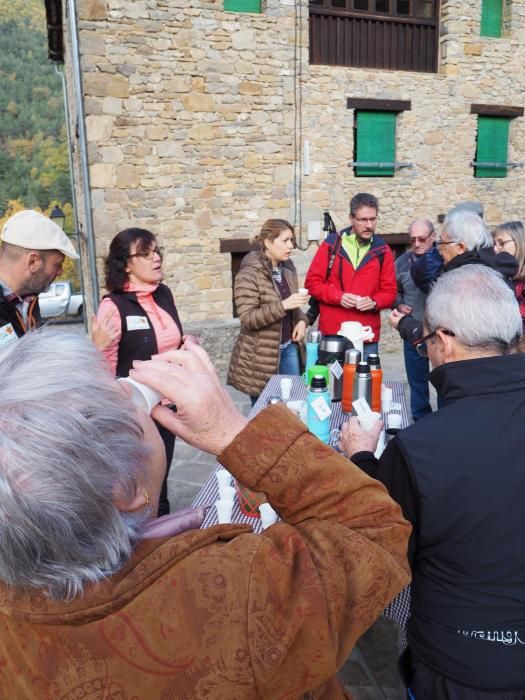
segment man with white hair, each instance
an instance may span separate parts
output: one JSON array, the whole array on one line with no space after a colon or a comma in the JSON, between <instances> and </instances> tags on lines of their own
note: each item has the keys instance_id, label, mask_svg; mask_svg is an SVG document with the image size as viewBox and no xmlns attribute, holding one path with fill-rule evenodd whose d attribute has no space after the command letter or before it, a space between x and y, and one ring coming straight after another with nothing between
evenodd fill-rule
<instances>
[{"instance_id":1,"label":"man with white hair","mask_svg":"<svg viewBox=\"0 0 525 700\"><path fill-rule=\"evenodd\" d=\"M525 553L521 538L525 484L521 462L525 416L525 354L518 352L522 329L519 307L512 291L500 275L484 265L467 265L441 276L428 296L424 317L424 337L417 347L420 353L428 355L434 369L429 378L444 400L442 408L395 435L378 461L373 454L380 428L366 434L353 418L342 429L342 446L355 464L384 483L414 527L408 552L413 574L411 613L407 630L409 652L403 658L407 684L416 700L471 700L518 700L524 697L525 681L524 645Z\"/></svg>"},{"instance_id":2,"label":"man with white hair","mask_svg":"<svg viewBox=\"0 0 525 700\"><path fill-rule=\"evenodd\" d=\"M485 265L500 272L508 281L509 286L512 286L512 279L517 272L518 264L516 259L507 253L495 254L492 237L489 230L481 218L471 211L453 209L445 218L440 235L435 242L443 260L442 274L468 264ZM390 324L398 330L402 338L415 345L419 342L422 336L422 322L409 315L402 314L399 310L393 310L389 318ZM428 292L435 280L437 271L416 264L412 272L413 280L420 289Z\"/></svg>"},{"instance_id":3,"label":"man with white hair","mask_svg":"<svg viewBox=\"0 0 525 700\"><path fill-rule=\"evenodd\" d=\"M49 218L38 212L31 210L23 210L10 217L3 226L0 236L2 243L0 250L0 347L14 341L23 335L31 328L38 326L41 321L38 299L38 294L46 290L56 277L61 274L63 262L66 256L75 259L79 257L72 243L62 229Z\"/></svg>"}]
</instances>

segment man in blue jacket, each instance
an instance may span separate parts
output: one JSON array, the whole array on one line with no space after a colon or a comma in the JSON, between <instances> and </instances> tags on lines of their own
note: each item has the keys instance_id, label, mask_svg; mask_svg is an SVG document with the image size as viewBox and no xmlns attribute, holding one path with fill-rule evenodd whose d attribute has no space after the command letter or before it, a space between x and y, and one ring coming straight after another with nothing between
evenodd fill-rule
<instances>
[{"instance_id":1,"label":"man in blue jacket","mask_svg":"<svg viewBox=\"0 0 525 700\"><path fill-rule=\"evenodd\" d=\"M436 271L435 276L446 273L467 264L484 265L496 270L503 275L510 287L513 287L512 279L517 272L518 264L517 259L507 253L495 254L492 237L489 230L478 214L455 207L446 217L443 223L441 233L436 241L436 246L443 260L443 265L440 271ZM403 339L415 346L421 339L423 334L422 322L411 315L403 314L395 308L390 315L389 320L390 324L397 329ZM413 278L419 288L429 291L431 283L425 288L412 269Z\"/></svg>"}]
</instances>

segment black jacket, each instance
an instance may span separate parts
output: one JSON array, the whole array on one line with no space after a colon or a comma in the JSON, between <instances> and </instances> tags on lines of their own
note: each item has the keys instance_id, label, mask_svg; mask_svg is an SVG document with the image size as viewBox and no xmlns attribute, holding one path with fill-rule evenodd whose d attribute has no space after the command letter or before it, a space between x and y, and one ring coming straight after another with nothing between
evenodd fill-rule
<instances>
[{"instance_id":1,"label":"black jacket","mask_svg":"<svg viewBox=\"0 0 525 700\"><path fill-rule=\"evenodd\" d=\"M119 345L116 373L118 377L127 377L134 360L147 360L158 351L157 342L152 324L146 312L139 302L134 292L113 292L107 295L116 305L120 313L122 334ZM170 315L177 325L182 338L183 332L182 327L170 289L165 284L159 284L158 288L153 293L153 298L156 304ZM139 329L128 331L126 320L128 316L147 317L150 328Z\"/></svg>"},{"instance_id":2,"label":"black jacket","mask_svg":"<svg viewBox=\"0 0 525 700\"><path fill-rule=\"evenodd\" d=\"M421 256L421 260L416 264L424 263L426 258L428 265L432 266L435 276L433 280L426 274L424 269L416 270L414 281L421 289L425 288L429 292L435 280L439 275L468 264L483 264L501 273L510 287L514 288L512 280L518 270L518 264L517 259L505 252L496 255L492 246L471 251L467 251L453 258L439 270L435 265L435 256ZM418 343L423 336L423 323L409 315L402 318L398 326L398 331L402 338L414 345ZM430 267L426 267L426 272L429 273Z\"/></svg>"},{"instance_id":3,"label":"black jacket","mask_svg":"<svg viewBox=\"0 0 525 700\"><path fill-rule=\"evenodd\" d=\"M28 310L28 321L27 328L23 323L21 316L18 312L15 303L5 299L3 290L0 284L0 327L4 326L11 323L16 334L19 337L23 336L30 328L38 327L42 323L37 295L31 303Z\"/></svg>"},{"instance_id":4,"label":"black jacket","mask_svg":"<svg viewBox=\"0 0 525 700\"><path fill-rule=\"evenodd\" d=\"M413 571L411 616L408 626L408 642L413 654L439 673L467 686L485 689L525 689L525 616L525 549L522 534L525 493L525 472L521 461L525 415L525 354L515 354L448 363L433 371L429 378L446 402L443 407L398 434L389 444L378 463L371 453L359 453L351 458L365 471L384 483L414 527L409 554Z\"/></svg>"}]
</instances>

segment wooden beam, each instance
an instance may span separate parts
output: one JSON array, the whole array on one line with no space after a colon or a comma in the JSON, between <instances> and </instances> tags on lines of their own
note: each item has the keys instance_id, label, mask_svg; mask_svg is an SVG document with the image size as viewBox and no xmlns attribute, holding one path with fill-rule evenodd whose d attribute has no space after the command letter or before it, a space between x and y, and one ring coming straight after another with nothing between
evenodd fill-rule
<instances>
[{"instance_id":1,"label":"wooden beam","mask_svg":"<svg viewBox=\"0 0 525 700\"><path fill-rule=\"evenodd\" d=\"M511 118L522 117L524 114L524 108L516 106L493 105L485 104L471 104L471 108L470 113L485 116L504 117Z\"/></svg>"},{"instance_id":2,"label":"wooden beam","mask_svg":"<svg viewBox=\"0 0 525 700\"><path fill-rule=\"evenodd\" d=\"M255 243L251 243L248 238L236 238L234 239L220 239L220 253L245 253L257 249L258 245Z\"/></svg>"},{"instance_id":3,"label":"wooden beam","mask_svg":"<svg viewBox=\"0 0 525 700\"><path fill-rule=\"evenodd\" d=\"M384 111L399 112L411 110L411 101L397 100L370 99L364 98L351 98L347 98L347 108L350 109Z\"/></svg>"}]
</instances>

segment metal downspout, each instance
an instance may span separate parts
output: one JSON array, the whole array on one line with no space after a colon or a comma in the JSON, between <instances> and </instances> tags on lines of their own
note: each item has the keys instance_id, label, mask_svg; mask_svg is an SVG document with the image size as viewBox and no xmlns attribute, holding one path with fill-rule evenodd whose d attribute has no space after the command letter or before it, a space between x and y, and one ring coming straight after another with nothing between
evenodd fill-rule
<instances>
[{"instance_id":1,"label":"metal downspout","mask_svg":"<svg viewBox=\"0 0 525 700\"><path fill-rule=\"evenodd\" d=\"M83 195L86 230L86 240L93 305L93 310L97 310L99 302L99 292L98 277L96 265L96 250L93 224L87 149L87 143L81 74L80 69L80 61L77 20L75 0L67 0L71 41L71 51L77 119L82 180L83 180Z\"/></svg>"},{"instance_id":2,"label":"metal downspout","mask_svg":"<svg viewBox=\"0 0 525 700\"><path fill-rule=\"evenodd\" d=\"M55 71L60 77L62 84L65 116L67 140L68 144L68 154L71 192L73 208L74 218L75 235L80 259L80 269L81 267L80 282L82 297L85 298L84 279L83 274L83 257L82 246L80 245L79 222L76 201L75 179L74 174L72 152L72 144L69 114L69 108L66 81L63 71L55 64ZM85 302L84 307L83 322L86 332L88 331L87 314L85 311Z\"/></svg>"}]
</instances>

